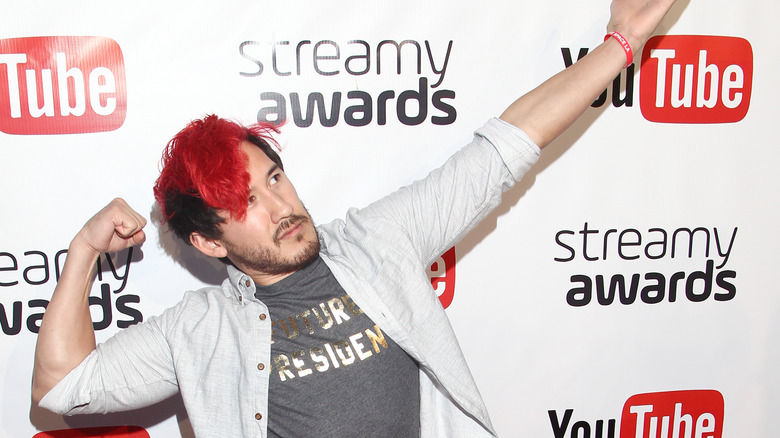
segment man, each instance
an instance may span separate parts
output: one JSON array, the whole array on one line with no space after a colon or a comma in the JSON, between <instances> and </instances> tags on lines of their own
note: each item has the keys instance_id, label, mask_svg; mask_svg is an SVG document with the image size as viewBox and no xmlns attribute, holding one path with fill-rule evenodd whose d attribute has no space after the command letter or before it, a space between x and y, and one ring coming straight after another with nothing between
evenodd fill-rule
<instances>
[{"instance_id":1,"label":"man","mask_svg":"<svg viewBox=\"0 0 780 438\"><path fill-rule=\"evenodd\" d=\"M115 200L89 220L72 241L65 266L38 333L32 397L44 407L63 413L103 412L141 407L181 392L194 430L200 436L408 436L465 437L496 436L490 420L446 317L425 274L425 267L499 204L501 195L537 160L539 151L567 128L630 61L631 49L638 52L675 0L613 0L607 40L587 56L513 103L502 115L477 131L474 141L425 178L361 210L349 210L345 219L315 228L261 126L249 129L212 117L193 122L170 142L154 193L173 231L206 255L228 260L228 278L221 286L187 293L179 304L141 324L127 328L96 348L87 301L98 255L143 243L145 220L122 200Z\"/></svg>"}]
</instances>

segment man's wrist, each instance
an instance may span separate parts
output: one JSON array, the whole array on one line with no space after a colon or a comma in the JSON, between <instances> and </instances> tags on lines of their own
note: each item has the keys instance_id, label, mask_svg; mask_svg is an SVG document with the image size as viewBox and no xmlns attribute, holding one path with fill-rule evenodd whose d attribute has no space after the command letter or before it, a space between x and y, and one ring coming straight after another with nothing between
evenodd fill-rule
<instances>
[{"instance_id":1,"label":"man's wrist","mask_svg":"<svg viewBox=\"0 0 780 438\"><path fill-rule=\"evenodd\" d=\"M631 44L626 37L625 37L620 33L616 31L611 31L607 33L603 41L607 41L611 39L617 42L622 48L626 58L626 62L624 68L629 67L633 62L634 55L633 48Z\"/></svg>"},{"instance_id":2,"label":"man's wrist","mask_svg":"<svg viewBox=\"0 0 780 438\"><path fill-rule=\"evenodd\" d=\"M71 242L68 248L68 258L71 259L90 260L94 261L100 256L101 252L96 249L79 233L74 238Z\"/></svg>"}]
</instances>

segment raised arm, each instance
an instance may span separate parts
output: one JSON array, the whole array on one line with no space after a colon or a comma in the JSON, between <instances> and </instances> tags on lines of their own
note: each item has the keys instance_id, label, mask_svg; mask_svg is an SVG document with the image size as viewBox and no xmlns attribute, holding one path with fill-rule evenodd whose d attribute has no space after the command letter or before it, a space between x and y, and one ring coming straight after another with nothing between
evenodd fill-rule
<instances>
[{"instance_id":1,"label":"raised arm","mask_svg":"<svg viewBox=\"0 0 780 438\"><path fill-rule=\"evenodd\" d=\"M43 318L37 340L34 366L32 396L36 403L91 352L96 346L92 322L88 304L88 298L95 274L97 257L102 253L118 251L143 242L146 237L142 229L146 224L146 220L121 199L115 199L89 220L71 242L63 271Z\"/></svg>"},{"instance_id":2,"label":"raised arm","mask_svg":"<svg viewBox=\"0 0 780 438\"><path fill-rule=\"evenodd\" d=\"M517 126L523 130L542 148L551 142L574 122L612 81L626 65L627 58L625 50L617 38L610 37L586 56L548 80L510 105L501 116L502 119ZM649 38L676 0L613 0L611 7L611 18L606 31L615 31L624 37L635 54L640 53L640 49Z\"/></svg>"}]
</instances>

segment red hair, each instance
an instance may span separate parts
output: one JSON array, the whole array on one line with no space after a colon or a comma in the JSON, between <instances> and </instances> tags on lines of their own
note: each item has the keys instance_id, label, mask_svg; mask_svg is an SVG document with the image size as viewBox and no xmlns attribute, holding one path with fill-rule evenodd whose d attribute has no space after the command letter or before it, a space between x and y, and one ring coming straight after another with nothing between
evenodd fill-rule
<instances>
[{"instance_id":1,"label":"red hair","mask_svg":"<svg viewBox=\"0 0 780 438\"><path fill-rule=\"evenodd\" d=\"M184 204L192 206L192 202L183 202L181 198L192 198L208 210L219 210L228 212L232 218L239 220L245 219L250 178L247 168L247 155L241 151L241 143L246 140L256 144L273 160L281 165L281 161L276 153L269 145L274 145L278 150L278 145L271 135L279 132L277 127L269 123L262 123L246 126L210 115L202 119L192 121L168 143L163 153L161 163L161 173L154 186L154 196L162 210L164 222L168 222L178 214L192 215L198 212L180 212ZM197 231L197 221L194 217L195 227L192 231Z\"/></svg>"}]
</instances>

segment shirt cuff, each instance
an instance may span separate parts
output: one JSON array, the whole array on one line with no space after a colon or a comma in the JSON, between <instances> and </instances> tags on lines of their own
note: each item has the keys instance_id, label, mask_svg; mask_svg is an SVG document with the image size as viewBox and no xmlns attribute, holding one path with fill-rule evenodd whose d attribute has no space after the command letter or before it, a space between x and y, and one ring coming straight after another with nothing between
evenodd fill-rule
<instances>
[{"instance_id":1,"label":"shirt cuff","mask_svg":"<svg viewBox=\"0 0 780 438\"><path fill-rule=\"evenodd\" d=\"M492 118L474 133L486 139L495 147L514 179L519 181L530 168L534 164L539 160L541 150L525 132L513 125L498 118Z\"/></svg>"}]
</instances>

